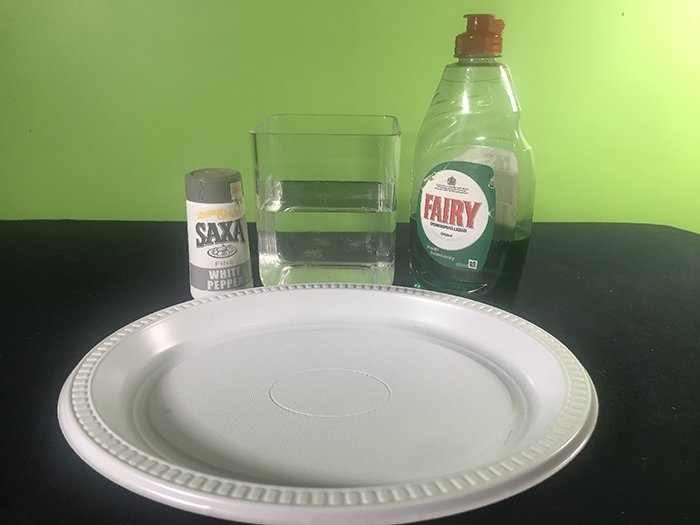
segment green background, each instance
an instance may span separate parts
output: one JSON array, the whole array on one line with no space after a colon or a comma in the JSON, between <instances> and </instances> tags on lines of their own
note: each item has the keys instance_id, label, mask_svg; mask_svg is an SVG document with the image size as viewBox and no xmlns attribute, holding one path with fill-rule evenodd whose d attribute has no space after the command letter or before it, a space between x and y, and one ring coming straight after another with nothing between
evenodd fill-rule
<instances>
[{"instance_id":1,"label":"green background","mask_svg":"<svg viewBox=\"0 0 700 525\"><path fill-rule=\"evenodd\" d=\"M250 219L253 215L254 200L249 131L267 113L385 113L398 116L403 130L399 219L407 219L410 168L416 134L445 64L451 61L454 35L463 30L465 12L493 12L505 19L504 61L510 65L523 110L522 127L535 152L537 176L536 221L615 221L665 224L700 232L700 145L700 3L696 0L590 0L586 1L526 0L459 1L451 0L254 0L0 0L0 219L43 218L184 220L184 174L191 169L216 166L236 167L243 172Z\"/></svg>"}]
</instances>

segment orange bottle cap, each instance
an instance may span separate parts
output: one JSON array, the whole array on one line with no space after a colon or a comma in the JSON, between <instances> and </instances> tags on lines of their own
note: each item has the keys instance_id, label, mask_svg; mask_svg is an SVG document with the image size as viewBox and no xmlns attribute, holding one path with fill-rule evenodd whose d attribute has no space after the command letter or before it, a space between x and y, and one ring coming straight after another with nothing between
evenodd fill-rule
<instances>
[{"instance_id":1,"label":"orange bottle cap","mask_svg":"<svg viewBox=\"0 0 700 525\"><path fill-rule=\"evenodd\" d=\"M500 19L496 19L494 15L490 14L468 14L463 17L467 19L467 25L466 32L457 35L455 43L455 57L471 55L500 55L502 48L502 33L505 26L504 21Z\"/></svg>"}]
</instances>

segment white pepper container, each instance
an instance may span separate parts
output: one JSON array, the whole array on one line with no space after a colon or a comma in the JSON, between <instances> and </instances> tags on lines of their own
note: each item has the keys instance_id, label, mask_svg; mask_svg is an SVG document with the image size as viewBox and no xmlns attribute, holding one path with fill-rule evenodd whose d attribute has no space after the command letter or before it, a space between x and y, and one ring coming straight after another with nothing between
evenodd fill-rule
<instances>
[{"instance_id":1,"label":"white pepper container","mask_svg":"<svg viewBox=\"0 0 700 525\"><path fill-rule=\"evenodd\" d=\"M185 176L188 241L190 284L192 298L200 298L249 287L253 285L241 173L234 170L221 168L198 169Z\"/></svg>"}]
</instances>

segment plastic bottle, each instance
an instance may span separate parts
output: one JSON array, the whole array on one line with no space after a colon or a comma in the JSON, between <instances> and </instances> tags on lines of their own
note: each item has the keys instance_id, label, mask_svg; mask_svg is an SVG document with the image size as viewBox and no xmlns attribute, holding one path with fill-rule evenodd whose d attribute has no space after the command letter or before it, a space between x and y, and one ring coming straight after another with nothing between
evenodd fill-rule
<instances>
[{"instance_id":1,"label":"plastic bottle","mask_svg":"<svg viewBox=\"0 0 700 525\"><path fill-rule=\"evenodd\" d=\"M519 128L520 108L513 89L508 67L498 61L501 53L504 22L488 14L467 14L467 32L457 35L455 50L456 62L446 67L418 136L414 162L410 225L410 269L415 286L473 298L508 308L512 305L526 256L531 230L534 195L534 175L531 150Z\"/></svg>"}]
</instances>

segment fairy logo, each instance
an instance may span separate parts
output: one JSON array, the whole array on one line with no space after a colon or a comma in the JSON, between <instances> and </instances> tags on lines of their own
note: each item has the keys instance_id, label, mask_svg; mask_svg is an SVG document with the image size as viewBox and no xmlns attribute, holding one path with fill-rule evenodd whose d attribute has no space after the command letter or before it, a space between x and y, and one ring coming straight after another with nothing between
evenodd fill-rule
<instances>
[{"instance_id":1,"label":"fairy logo","mask_svg":"<svg viewBox=\"0 0 700 525\"><path fill-rule=\"evenodd\" d=\"M452 198L425 193L424 204L423 219L427 219L431 221L473 229L476 216L483 203ZM448 181L453 180L452 176Z\"/></svg>"}]
</instances>

